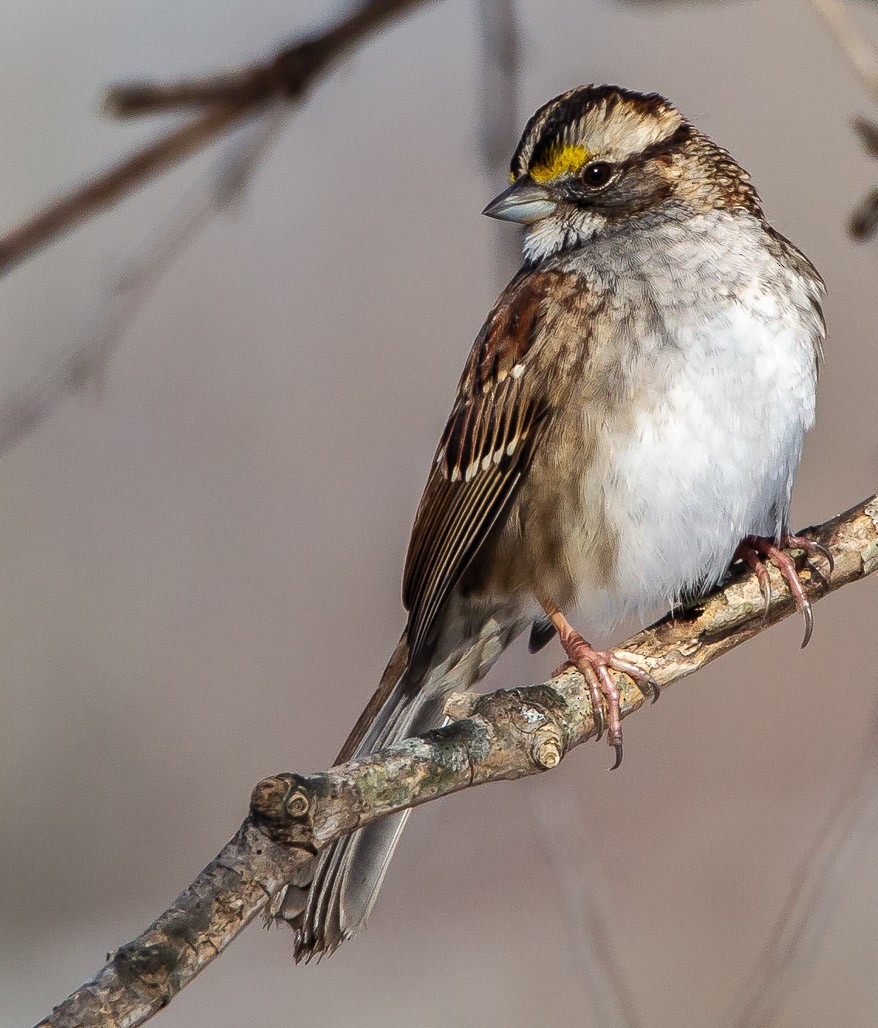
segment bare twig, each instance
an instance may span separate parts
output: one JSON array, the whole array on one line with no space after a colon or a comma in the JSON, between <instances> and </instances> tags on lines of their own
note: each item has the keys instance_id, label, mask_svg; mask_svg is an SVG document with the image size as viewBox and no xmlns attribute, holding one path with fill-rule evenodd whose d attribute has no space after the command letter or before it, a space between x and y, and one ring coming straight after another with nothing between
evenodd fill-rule
<instances>
[{"instance_id":1,"label":"bare twig","mask_svg":"<svg viewBox=\"0 0 878 1028\"><path fill-rule=\"evenodd\" d=\"M793 873L791 886L780 914L748 977L743 1002L736 1005L737 1013L721 1022L736 1028L765 1028L774 1023L785 998L803 976L809 962L817 952L836 906L838 894L855 860L866 846L874 849L875 823L878 807L875 785L878 780L878 710L875 706L861 749L861 755L839 795L829 808L820 829Z\"/></svg>"},{"instance_id":2,"label":"bare twig","mask_svg":"<svg viewBox=\"0 0 878 1028\"><path fill-rule=\"evenodd\" d=\"M459 719L443 728L310 777L287 773L262 781L253 791L250 815L220 854L147 930L114 953L103 969L40 1022L40 1028L66 1028L140 1024L168 1003L260 913L275 914L288 884L307 885L314 853L341 835L382 816L480 784L523 777L556 766L567 752L595 734L587 684L572 669L540 685L483 695L453 695L446 708L449 717ZM777 573L770 571L774 597L765 615L760 587L750 573L740 573L681 620L667 618L629 640L624 648L636 653L663 687L691 674L793 612L793 605ZM805 569L801 574L811 601L878 570L878 495L808 533L832 552L836 567L829 578ZM617 676L625 716L644 704L644 697L629 678Z\"/></svg>"},{"instance_id":3,"label":"bare twig","mask_svg":"<svg viewBox=\"0 0 878 1028\"><path fill-rule=\"evenodd\" d=\"M849 63L867 90L874 98L878 98L878 54L868 39L856 23L841 0L811 0L813 6L829 28L847 58Z\"/></svg>"},{"instance_id":4,"label":"bare twig","mask_svg":"<svg viewBox=\"0 0 878 1028\"><path fill-rule=\"evenodd\" d=\"M100 380L116 345L155 284L203 226L244 191L267 143L279 126L279 120L268 111L251 126L245 140L234 139L230 150L175 209L167 223L151 234L126 262L121 272L102 298L98 312L81 338L57 365L37 375L0 405L0 457L53 412L68 396ZM273 106L278 115L285 114L286 107Z\"/></svg>"},{"instance_id":5,"label":"bare twig","mask_svg":"<svg viewBox=\"0 0 878 1028\"><path fill-rule=\"evenodd\" d=\"M842 0L811 0L812 5L823 20L841 48L849 64L873 99L878 99L878 53L851 15ZM850 216L848 226L851 235L857 240L865 240L871 237L878 228L878 190L871 190L858 204ZM863 117L854 120L854 126L871 155L878 156L878 126Z\"/></svg>"},{"instance_id":6,"label":"bare twig","mask_svg":"<svg viewBox=\"0 0 878 1028\"><path fill-rule=\"evenodd\" d=\"M105 104L110 112L127 115L192 106L209 108L104 173L49 204L0 239L0 275L89 216L117 202L146 181L209 144L245 118L279 98L292 102L301 98L317 76L369 34L379 29L390 19L423 4L428 0L370 0L324 33L282 49L269 61L227 76L170 86L139 84L112 89Z\"/></svg>"},{"instance_id":7,"label":"bare twig","mask_svg":"<svg viewBox=\"0 0 878 1028\"><path fill-rule=\"evenodd\" d=\"M491 189L497 192L506 186L509 159L517 142L519 127L518 101L522 49L521 32L514 0L480 0L478 8L481 55L480 151ZM501 285L510 279L521 263L520 243L514 235L503 231L499 225L494 230L497 236L495 274Z\"/></svg>"},{"instance_id":8,"label":"bare twig","mask_svg":"<svg viewBox=\"0 0 878 1028\"><path fill-rule=\"evenodd\" d=\"M109 171L51 203L0 239L0 273L7 271L33 252L99 209L109 206L150 178L199 149L227 130L251 109L247 104L218 106L197 119L175 129L159 140L128 158Z\"/></svg>"},{"instance_id":9,"label":"bare twig","mask_svg":"<svg viewBox=\"0 0 878 1028\"><path fill-rule=\"evenodd\" d=\"M114 347L156 280L178 255L185 243L235 194L239 194L284 117L317 75L367 33L376 30L394 15L423 4L426 0L370 0L324 34L281 49L271 61L246 70L204 80L172 84L136 84L119 86L109 91L106 108L116 115L163 112L179 106L209 108L97 178L50 204L0 240L0 274L85 218L118 201L142 183L220 137L227 138L243 128L250 128L250 141L231 150L182 205L167 228L153 234L131 259L83 339L56 364L35 376L0 406L0 456L52 413L72 393L99 380Z\"/></svg>"},{"instance_id":10,"label":"bare twig","mask_svg":"<svg viewBox=\"0 0 878 1028\"><path fill-rule=\"evenodd\" d=\"M571 968L583 996L581 1021L607 1028L642 1028L643 1024L626 964L620 959L614 943L612 928L605 915L597 892L594 870L598 857L591 834L586 829L582 810L567 783L563 783L548 796L543 789L540 796L530 795L535 830L539 832L546 863L557 879L561 898L561 917L568 936L567 951Z\"/></svg>"},{"instance_id":11,"label":"bare twig","mask_svg":"<svg viewBox=\"0 0 878 1028\"><path fill-rule=\"evenodd\" d=\"M489 176L505 167L514 148L520 127L518 123L519 80L522 48L520 28L514 0L480 0L478 11L482 50L481 73L482 78L480 120L481 152Z\"/></svg>"}]
</instances>

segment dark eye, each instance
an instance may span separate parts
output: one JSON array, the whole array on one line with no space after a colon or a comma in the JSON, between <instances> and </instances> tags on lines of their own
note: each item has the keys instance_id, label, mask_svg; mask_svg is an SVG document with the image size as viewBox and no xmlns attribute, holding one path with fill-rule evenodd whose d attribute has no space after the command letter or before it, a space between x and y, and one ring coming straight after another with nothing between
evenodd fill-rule
<instances>
[{"instance_id":1,"label":"dark eye","mask_svg":"<svg viewBox=\"0 0 878 1028\"><path fill-rule=\"evenodd\" d=\"M611 178L613 171L612 166L606 162L597 161L587 165L582 174L583 180L585 184L592 188L597 188L606 184Z\"/></svg>"}]
</instances>

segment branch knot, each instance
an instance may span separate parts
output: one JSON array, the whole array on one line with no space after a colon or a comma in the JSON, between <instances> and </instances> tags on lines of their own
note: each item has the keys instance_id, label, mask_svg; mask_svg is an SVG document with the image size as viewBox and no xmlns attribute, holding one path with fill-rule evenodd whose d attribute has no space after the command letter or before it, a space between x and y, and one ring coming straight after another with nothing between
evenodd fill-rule
<instances>
[{"instance_id":1,"label":"branch knot","mask_svg":"<svg viewBox=\"0 0 878 1028\"><path fill-rule=\"evenodd\" d=\"M255 824L274 841L282 844L302 846L313 851L313 815L315 792L313 784L308 777L292 773L284 773L259 781L251 794L250 812Z\"/></svg>"}]
</instances>

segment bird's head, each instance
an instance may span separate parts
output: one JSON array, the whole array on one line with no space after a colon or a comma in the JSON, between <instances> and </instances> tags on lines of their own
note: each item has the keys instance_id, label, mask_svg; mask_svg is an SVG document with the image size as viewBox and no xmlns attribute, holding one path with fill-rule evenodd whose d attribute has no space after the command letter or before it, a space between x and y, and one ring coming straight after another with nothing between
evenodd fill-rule
<instances>
[{"instance_id":1,"label":"bird's head","mask_svg":"<svg viewBox=\"0 0 878 1028\"><path fill-rule=\"evenodd\" d=\"M526 225L525 256L531 264L559 252L576 249L606 230L664 206L674 217L715 208L740 208L762 217L758 197L745 171L725 151L692 127L672 104L657 94L642 94L616 87L585 85L550 100L529 121L511 161L510 186L485 208L485 215Z\"/></svg>"}]
</instances>

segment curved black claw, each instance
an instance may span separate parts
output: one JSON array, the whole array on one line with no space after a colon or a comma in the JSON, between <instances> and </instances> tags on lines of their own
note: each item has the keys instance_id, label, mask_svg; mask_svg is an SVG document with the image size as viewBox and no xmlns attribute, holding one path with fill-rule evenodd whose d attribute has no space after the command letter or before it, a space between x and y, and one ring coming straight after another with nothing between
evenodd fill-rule
<instances>
[{"instance_id":1,"label":"curved black claw","mask_svg":"<svg viewBox=\"0 0 878 1028\"><path fill-rule=\"evenodd\" d=\"M835 567L835 561L833 555L826 547L819 543L812 542L810 547L814 550L812 551L822 556L826 561L831 575L834 571Z\"/></svg>"},{"instance_id":2,"label":"curved black claw","mask_svg":"<svg viewBox=\"0 0 878 1028\"><path fill-rule=\"evenodd\" d=\"M614 744L615 755L615 759L614 763L609 770L614 772L621 765L623 757L623 747L621 742Z\"/></svg>"},{"instance_id":3,"label":"curved black claw","mask_svg":"<svg viewBox=\"0 0 878 1028\"><path fill-rule=\"evenodd\" d=\"M600 742L606 728L606 718L602 702L593 707L593 718L597 733L595 741Z\"/></svg>"},{"instance_id":4,"label":"curved black claw","mask_svg":"<svg viewBox=\"0 0 878 1028\"><path fill-rule=\"evenodd\" d=\"M763 599L763 618L767 617L770 609L772 595L770 581L768 575L764 573L764 568L762 574L757 573L757 577L760 587Z\"/></svg>"},{"instance_id":5,"label":"curved black claw","mask_svg":"<svg viewBox=\"0 0 878 1028\"><path fill-rule=\"evenodd\" d=\"M803 536L789 535L784 538L783 543L788 549L799 549L803 551L808 559L818 554L826 561L830 574L834 573L835 563L833 555L825 546L820 543L807 538Z\"/></svg>"},{"instance_id":6,"label":"curved black claw","mask_svg":"<svg viewBox=\"0 0 878 1028\"><path fill-rule=\"evenodd\" d=\"M797 609L801 612L805 623L805 632L801 647L807 647L812 635L814 624L812 609L792 558L779 547L778 543L768 538L753 536L747 536L736 552L736 556L745 561L756 574L763 586L769 580L763 561L771 562L780 572L788 586ZM780 545L788 549L801 549L808 557L817 552L828 561L831 571L834 567L832 556L826 548L803 537L792 535L785 535L779 540Z\"/></svg>"},{"instance_id":7,"label":"curved black claw","mask_svg":"<svg viewBox=\"0 0 878 1028\"><path fill-rule=\"evenodd\" d=\"M803 547L807 561L811 561L813 557L818 556L826 561L829 577L833 574L835 567L835 563L834 558L828 549L821 544L808 541L807 547ZM822 571L816 571L816 573L825 584L828 580Z\"/></svg>"},{"instance_id":8,"label":"curved black claw","mask_svg":"<svg viewBox=\"0 0 878 1028\"><path fill-rule=\"evenodd\" d=\"M800 648L804 649L809 643L813 633L814 623L812 608L810 603L806 600L800 608L805 624L805 631L803 640Z\"/></svg>"},{"instance_id":9,"label":"curved black claw","mask_svg":"<svg viewBox=\"0 0 878 1028\"><path fill-rule=\"evenodd\" d=\"M638 669L639 673L636 675L630 674L626 670L624 673L628 674L636 684L638 688L644 696L649 698L651 704L655 704L660 697L661 691L658 683L653 676ZM622 670L620 667L615 670Z\"/></svg>"}]
</instances>

